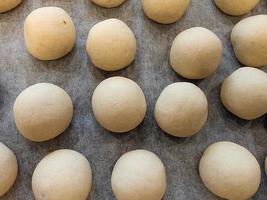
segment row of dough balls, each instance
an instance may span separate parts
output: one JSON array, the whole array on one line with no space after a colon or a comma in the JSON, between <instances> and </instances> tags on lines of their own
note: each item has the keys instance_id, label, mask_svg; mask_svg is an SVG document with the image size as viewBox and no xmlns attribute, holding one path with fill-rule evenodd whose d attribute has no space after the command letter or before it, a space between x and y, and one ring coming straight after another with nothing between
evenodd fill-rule
<instances>
[{"instance_id":1,"label":"row of dough balls","mask_svg":"<svg viewBox=\"0 0 267 200\"><path fill-rule=\"evenodd\" d=\"M258 190L261 180L261 172L260 167L255 157L245 148L235 143L223 141L212 144L205 151L199 163L199 173L202 180L206 187L214 194L226 199L233 200L246 200L253 196ZM56 199L73 200L86 200L91 190L92 182L92 171L88 160L81 154L75 151L66 149L62 149L53 152L44 157L39 163L35 169L32 178L32 188L34 196L36 200L52 200ZM157 155L147 150L135 150L124 154L120 158L114 166L111 178L111 184L113 192L117 200L138 200L142 199L157 200L161 200L165 194L167 185L165 166ZM1 176L0 183L0 196L6 193L14 183L18 172L18 166L16 157L12 151L4 144L0 143L0 172ZM264 165L267 173L267 158Z\"/></svg>"}]
</instances>

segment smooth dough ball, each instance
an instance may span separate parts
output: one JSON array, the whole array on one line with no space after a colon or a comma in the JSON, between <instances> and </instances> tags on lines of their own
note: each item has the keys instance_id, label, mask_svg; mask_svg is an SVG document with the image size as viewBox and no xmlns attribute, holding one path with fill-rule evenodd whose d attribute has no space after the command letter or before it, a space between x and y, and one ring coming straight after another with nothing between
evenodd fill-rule
<instances>
[{"instance_id":1,"label":"smooth dough ball","mask_svg":"<svg viewBox=\"0 0 267 200\"><path fill-rule=\"evenodd\" d=\"M214 1L218 8L222 10L224 13L235 16L242 15L247 13L252 10L252 9L256 7L260 0L214 0Z\"/></svg>"},{"instance_id":2,"label":"smooth dough ball","mask_svg":"<svg viewBox=\"0 0 267 200\"><path fill-rule=\"evenodd\" d=\"M215 72L220 63L222 55L222 44L220 40L214 33L209 30L205 28L199 27L195 27L186 30L180 33L175 39L172 45L170 53L170 62L172 67L177 73L186 78L191 79L200 79L205 78Z\"/></svg>"},{"instance_id":3,"label":"smooth dough ball","mask_svg":"<svg viewBox=\"0 0 267 200\"><path fill-rule=\"evenodd\" d=\"M66 149L62 149L49 154L41 160L34 171L32 178L32 189L36 200L86 200L88 196L91 189L92 183L92 174L90 165L88 161L82 154L75 151Z\"/></svg>"},{"instance_id":4,"label":"smooth dough ball","mask_svg":"<svg viewBox=\"0 0 267 200\"><path fill-rule=\"evenodd\" d=\"M206 149L200 161L199 167L199 171L201 178L205 185L211 192L220 197L225 199L232 200L246 200L253 196L257 191L259 187L261 179L261 174L260 167L255 157L245 148L237 144L230 142L224 142L226 141L212 144Z\"/></svg>"},{"instance_id":5,"label":"smooth dough ball","mask_svg":"<svg viewBox=\"0 0 267 200\"><path fill-rule=\"evenodd\" d=\"M102 7L109 8L117 7L118 6L125 2L125 0L91 0L92 2Z\"/></svg>"},{"instance_id":6,"label":"smooth dough ball","mask_svg":"<svg viewBox=\"0 0 267 200\"><path fill-rule=\"evenodd\" d=\"M111 179L112 189L114 193L117 200L161 200L165 194L166 188L166 175L165 168L163 164L159 158L153 153L146 150L136 150L127 153L121 156L121 157L117 162L113 170Z\"/></svg>"},{"instance_id":7,"label":"smooth dough ball","mask_svg":"<svg viewBox=\"0 0 267 200\"><path fill-rule=\"evenodd\" d=\"M59 135L66 130L72 120L73 112L73 106L72 101L69 95L61 88L55 85L48 83L38 83L27 88L20 93L16 99L14 104L13 111L15 122L18 129L21 134L28 139L34 141L39 142L49 140L54 138Z\"/></svg>"},{"instance_id":8,"label":"smooth dough ball","mask_svg":"<svg viewBox=\"0 0 267 200\"><path fill-rule=\"evenodd\" d=\"M262 115L266 114L267 110L267 74L259 69L248 67L244 67L237 70L224 80L221 91L221 100L223 104L230 112L243 119L252 120L262 116Z\"/></svg>"},{"instance_id":9,"label":"smooth dough ball","mask_svg":"<svg viewBox=\"0 0 267 200\"><path fill-rule=\"evenodd\" d=\"M0 197L4 195L5 193L9 191L9 190L13 185L16 179L18 172L18 165L17 160L15 155L7 146L0 142L0 178Z\"/></svg>"},{"instance_id":10,"label":"smooth dough ball","mask_svg":"<svg viewBox=\"0 0 267 200\"><path fill-rule=\"evenodd\" d=\"M121 77L113 77L105 80L100 83L95 90L93 94L92 100L92 104L93 112L97 120L101 126L108 130L112 132L119 132L117 133L127 132L137 127L143 120L145 116L147 106L145 97L141 88L133 81L127 78Z\"/></svg>"},{"instance_id":11,"label":"smooth dough ball","mask_svg":"<svg viewBox=\"0 0 267 200\"><path fill-rule=\"evenodd\" d=\"M190 0L142 0L143 9L148 18L149 18L159 23L164 24L168 24L173 23L179 20L184 14L188 6L189 6Z\"/></svg>"},{"instance_id":12,"label":"smooth dough ball","mask_svg":"<svg viewBox=\"0 0 267 200\"><path fill-rule=\"evenodd\" d=\"M169 85L163 90L158 99L156 103L155 110L155 116L157 123L162 130L171 135L178 137L188 137L193 135L197 133L204 125L207 119L208 115L208 104L207 99L204 93L198 87L191 83L185 82L177 82Z\"/></svg>"},{"instance_id":13,"label":"smooth dough ball","mask_svg":"<svg viewBox=\"0 0 267 200\"><path fill-rule=\"evenodd\" d=\"M94 25L90 31L88 36L86 48L89 56L93 64L97 67L103 70L108 71L115 71L123 68L131 64L135 58L136 54L137 45L136 44L136 40L134 34L131 30L125 23L120 20L112 18L112 19L105 20Z\"/></svg>"},{"instance_id":14,"label":"smooth dough ball","mask_svg":"<svg viewBox=\"0 0 267 200\"><path fill-rule=\"evenodd\" d=\"M267 15L256 15L258 16L253 16L242 20L236 24L232 31L231 35L231 39L235 54L240 62L246 66L257 67L262 67L267 65Z\"/></svg>"},{"instance_id":15,"label":"smooth dough ball","mask_svg":"<svg viewBox=\"0 0 267 200\"><path fill-rule=\"evenodd\" d=\"M6 12L10 10L11 10L19 5L22 1L23 0L1 0L0 3L0 13Z\"/></svg>"},{"instance_id":16,"label":"smooth dough ball","mask_svg":"<svg viewBox=\"0 0 267 200\"><path fill-rule=\"evenodd\" d=\"M75 28L72 20L68 14L62 8L54 7L43 7L35 10L28 15L25 21L24 26L24 36L26 47L31 54L36 58L40 60L54 60L62 57L69 53L73 48L75 44L76 35Z\"/></svg>"}]
</instances>

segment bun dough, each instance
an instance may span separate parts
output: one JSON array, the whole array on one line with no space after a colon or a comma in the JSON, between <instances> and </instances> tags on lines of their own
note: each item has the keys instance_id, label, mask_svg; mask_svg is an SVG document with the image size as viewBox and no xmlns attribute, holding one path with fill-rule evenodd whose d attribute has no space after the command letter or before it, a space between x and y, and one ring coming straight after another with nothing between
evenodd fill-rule
<instances>
[{"instance_id":1,"label":"bun dough","mask_svg":"<svg viewBox=\"0 0 267 200\"><path fill-rule=\"evenodd\" d=\"M267 65L267 15L256 15L258 16L253 16L242 20L236 24L232 31L231 38L232 44L236 55L239 61L243 64L247 66L256 67L261 67Z\"/></svg>"},{"instance_id":2,"label":"bun dough","mask_svg":"<svg viewBox=\"0 0 267 200\"><path fill-rule=\"evenodd\" d=\"M126 1L124 0L91 0L92 2L100 6L107 8L111 8L116 7L120 5Z\"/></svg>"},{"instance_id":3,"label":"bun dough","mask_svg":"<svg viewBox=\"0 0 267 200\"><path fill-rule=\"evenodd\" d=\"M142 3L145 14L151 19L159 23L164 24L168 24L173 23L179 20L184 14L188 6L189 6L190 0L142 0Z\"/></svg>"},{"instance_id":4,"label":"bun dough","mask_svg":"<svg viewBox=\"0 0 267 200\"><path fill-rule=\"evenodd\" d=\"M174 136L179 137L188 137L193 135L197 133L204 125L207 119L208 115L208 105L206 97L204 93L198 87L191 83L183 82L169 84L162 92L159 97L156 103L155 110L155 117L158 124L161 129L167 133Z\"/></svg>"},{"instance_id":5,"label":"bun dough","mask_svg":"<svg viewBox=\"0 0 267 200\"><path fill-rule=\"evenodd\" d=\"M122 156L117 162L113 170L111 179L112 189L115 195L117 200L161 200L163 197L166 190L166 177L165 168L163 164L159 158L153 153L145 150L136 150L127 153Z\"/></svg>"},{"instance_id":6,"label":"bun dough","mask_svg":"<svg viewBox=\"0 0 267 200\"><path fill-rule=\"evenodd\" d=\"M207 188L213 193L218 196L225 199L232 200L245 200L249 199L256 193L258 189L260 184L261 174L260 167L255 157L245 148L237 144L230 142L219 142L211 145L206 149L200 161L199 168L200 175L202 180Z\"/></svg>"},{"instance_id":7,"label":"bun dough","mask_svg":"<svg viewBox=\"0 0 267 200\"><path fill-rule=\"evenodd\" d=\"M145 116L146 110L146 100L142 90L135 82L127 78L121 77L113 77L105 80L100 83L96 88L93 94L92 101L92 105L93 111L97 121L99 122L101 126L110 131L120 133L129 131L137 127L143 120Z\"/></svg>"},{"instance_id":8,"label":"bun dough","mask_svg":"<svg viewBox=\"0 0 267 200\"><path fill-rule=\"evenodd\" d=\"M224 106L231 112L242 119L251 120L255 119L264 115L267 111L267 93L266 95L267 87L267 74L261 70L249 67L244 67L237 70L224 80L221 91L221 100Z\"/></svg>"},{"instance_id":9,"label":"bun dough","mask_svg":"<svg viewBox=\"0 0 267 200\"><path fill-rule=\"evenodd\" d=\"M23 0L1 0L0 3L0 13L6 12L10 10L11 10L19 5L22 1Z\"/></svg>"},{"instance_id":10,"label":"bun dough","mask_svg":"<svg viewBox=\"0 0 267 200\"><path fill-rule=\"evenodd\" d=\"M220 62L222 54L222 44L220 40L214 33L209 30L205 28L199 27L195 27L186 30L180 33L175 39L172 45L170 53L170 62L172 67L177 73L186 78L191 79L200 79L205 78L215 72Z\"/></svg>"},{"instance_id":11,"label":"bun dough","mask_svg":"<svg viewBox=\"0 0 267 200\"><path fill-rule=\"evenodd\" d=\"M18 171L18 165L17 160L15 155L7 146L0 142L0 172L1 176L0 183L0 197L4 195L5 193L9 191L9 190L13 185L16 179Z\"/></svg>"},{"instance_id":12,"label":"bun dough","mask_svg":"<svg viewBox=\"0 0 267 200\"><path fill-rule=\"evenodd\" d=\"M245 14L252 10L258 4L260 0L214 0L215 3L218 7L220 9L225 13L231 15L236 16Z\"/></svg>"},{"instance_id":13,"label":"bun dough","mask_svg":"<svg viewBox=\"0 0 267 200\"><path fill-rule=\"evenodd\" d=\"M76 35L75 31L75 27L69 15L63 9L56 7L43 7L35 10L28 15L25 21L24 28L24 33L25 43L28 50L33 56L40 60L54 60L62 57L69 53L73 48L75 44Z\"/></svg>"},{"instance_id":14,"label":"bun dough","mask_svg":"<svg viewBox=\"0 0 267 200\"><path fill-rule=\"evenodd\" d=\"M18 129L21 134L28 139L34 141L39 142L49 140L56 137L63 132L69 125L71 121L73 113L73 108L72 101L70 97L64 90L57 86L49 83L40 83L31 86L22 91L16 99L13 109L15 122Z\"/></svg>"},{"instance_id":15,"label":"bun dough","mask_svg":"<svg viewBox=\"0 0 267 200\"><path fill-rule=\"evenodd\" d=\"M130 28L126 24L120 20L116 19L109 19L98 23L92 27L89 33L86 48L92 62L95 66L103 70L108 71L113 71L121 69L127 66L132 63L135 58L136 54L136 40L134 35Z\"/></svg>"},{"instance_id":16,"label":"bun dough","mask_svg":"<svg viewBox=\"0 0 267 200\"><path fill-rule=\"evenodd\" d=\"M92 181L92 174L90 165L87 159L81 154L72 150L64 149L62 150L58 150L48 155L41 160L34 171L32 179L32 189L36 200L85 200L88 196L91 189Z\"/></svg>"}]
</instances>

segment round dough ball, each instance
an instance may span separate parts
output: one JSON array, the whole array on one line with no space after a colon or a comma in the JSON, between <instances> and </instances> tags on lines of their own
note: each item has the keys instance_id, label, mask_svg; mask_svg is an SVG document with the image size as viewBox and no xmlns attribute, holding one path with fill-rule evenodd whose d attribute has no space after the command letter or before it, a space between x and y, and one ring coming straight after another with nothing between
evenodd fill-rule
<instances>
[{"instance_id":1,"label":"round dough ball","mask_svg":"<svg viewBox=\"0 0 267 200\"><path fill-rule=\"evenodd\" d=\"M129 131L137 127L143 120L145 116L146 110L146 100L142 90L135 82L127 78L121 77L113 77L105 80L100 83L96 88L93 94L92 100L92 104L93 112L97 120L101 126L110 131L120 133Z\"/></svg>"},{"instance_id":2,"label":"round dough ball","mask_svg":"<svg viewBox=\"0 0 267 200\"><path fill-rule=\"evenodd\" d=\"M75 151L66 149L62 149L49 154L41 160L34 171L32 178L32 189L36 200L86 200L88 196L91 189L92 183L92 174L90 165L87 159L81 154Z\"/></svg>"},{"instance_id":3,"label":"round dough ball","mask_svg":"<svg viewBox=\"0 0 267 200\"><path fill-rule=\"evenodd\" d=\"M31 86L22 91L16 99L13 109L14 117L16 125L20 133L25 137L30 140L38 142L49 140L59 135L66 130L72 120L73 112L73 106L72 101L69 95L61 88L55 85L48 83L40 83Z\"/></svg>"},{"instance_id":4,"label":"round dough ball","mask_svg":"<svg viewBox=\"0 0 267 200\"><path fill-rule=\"evenodd\" d=\"M163 164L159 158L153 153L146 150L136 150L127 153L121 156L121 157L117 162L113 170L111 179L112 189L115 195L117 200L161 200L165 194L166 188L166 175L165 168Z\"/></svg>"},{"instance_id":5,"label":"round dough ball","mask_svg":"<svg viewBox=\"0 0 267 200\"><path fill-rule=\"evenodd\" d=\"M172 45L170 53L170 62L172 67L177 73L186 78L191 79L200 79L205 78L215 72L220 62L222 55L222 44L220 40L214 33L209 30L205 28L199 27L195 27L186 30L180 33L175 39Z\"/></svg>"},{"instance_id":6,"label":"round dough ball","mask_svg":"<svg viewBox=\"0 0 267 200\"><path fill-rule=\"evenodd\" d=\"M6 12L10 10L11 10L19 5L22 1L23 0L1 0L0 3L0 13Z\"/></svg>"},{"instance_id":7,"label":"round dough ball","mask_svg":"<svg viewBox=\"0 0 267 200\"><path fill-rule=\"evenodd\" d=\"M230 142L224 142L226 141L212 144L206 149L200 161L199 167L199 171L201 178L205 185L211 192L220 197L225 199L232 200L246 200L253 196L257 191L259 187L261 179L261 174L260 167L255 157L245 148L237 144Z\"/></svg>"},{"instance_id":8,"label":"round dough ball","mask_svg":"<svg viewBox=\"0 0 267 200\"><path fill-rule=\"evenodd\" d=\"M88 36L86 48L89 56L93 64L97 67L103 70L108 71L115 71L123 68L131 64L135 58L136 54L136 40L134 35L130 28L126 24L120 20L116 19L109 19L98 23L94 25L90 31Z\"/></svg>"},{"instance_id":9,"label":"round dough ball","mask_svg":"<svg viewBox=\"0 0 267 200\"><path fill-rule=\"evenodd\" d=\"M171 135L178 137L188 137L193 135L197 133L204 125L207 119L208 115L208 103L205 94L198 87L191 83L183 82L177 82L169 85L163 90L158 99L155 106L155 116L157 123L162 130Z\"/></svg>"},{"instance_id":10,"label":"round dough ball","mask_svg":"<svg viewBox=\"0 0 267 200\"><path fill-rule=\"evenodd\" d=\"M266 95L267 87L267 74L259 69L248 67L244 67L237 70L224 80L221 91L221 100L223 104L230 112L243 119L252 120L262 116L262 115L266 114L267 110L267 93Z\"/></svg>"},{"instance_id":11,"label":"round dough ball","mask_svg":"<svg viewBox=\"0 0 267 200\"><path fill-rule=\"evenodd\" d=\"M0 181L0 197L4 195L13 185L16 179L18 171L18 165L17 160L15 155L7 146L0 142L0 172L1 176Z\"/></svg>"},{"instance_id":12,"label":"round dough ball","mask_svg":"<svg viewBox=\"0 0 267 200\"><path fill-rule=\"evenodd\" d=\"M75 44L76 35L75 28L72 20L68 14L62 8L54 7L43 7L35 10L28 15L25 21L24 28L24 37L26 46L29 52L36 58L40 60L54 60L62 57L69 53L73 48Z\"/></svg>"},{"instance_id":13,"label":"round dough ball","mask_svg":"<svg viewBox=\"0 0 267 200\"><path fill-rule=\"evenodd\" d=\"M118 6L125 2L125 0L91 0L92 2L102 7L109 8L117 7Z\"/></svg>"},{"instance_id":14,"label":"round dough ball","mask_svg":"<svg viewBox=\"0 0 267 200\"><path fill-rule=\"evenodd\" d=\"M232 31L231 35L231 39L234 51L239 61L243 64L247 66L256 67L261 67L267 65L267 15L256 15L258 16L253 16L242 20L236 24Z\"/></svg>"},{"instance_id":15,"label":"round dough ball","mask_svg":"<svg viewBox=\"0 0 267 200\"><path fill-rule=\"evenodd\" d=\"M188 6L189 6L190 0L142 0L143 9L148 18L149 18L159 23L164 24L168 24L173 23L179 20L184 14Z\"/></svg>"},{"instance_id":16,"label":"round dough ball","mask_svg":"<svg viewBox=\"0 0 267 200\"><path fill-rule=\"evenodd\" d=\"M247 13L252 10L252 9L256 7L260 0L214 0L214 1L218 8L222 10L224 13L235 16L242 15Z\"/></svg>"}]
</instances>

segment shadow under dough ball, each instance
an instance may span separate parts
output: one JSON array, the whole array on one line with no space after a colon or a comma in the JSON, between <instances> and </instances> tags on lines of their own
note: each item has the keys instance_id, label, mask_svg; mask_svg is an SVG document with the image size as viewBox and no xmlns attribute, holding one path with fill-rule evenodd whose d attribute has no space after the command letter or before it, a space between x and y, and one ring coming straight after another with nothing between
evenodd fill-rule
<instances>
[{"instance_id":1,"label":"shadow under dough ball","mask_svg":"<svg viewBox=\"0 0 267 200\"><path fill-rule=\"evenodd\" d=\"M76 38L76 34L75 27L71 18L62 8L54 7L43 7L35 10L30 13L27 17L24 24L24 37L27 50L29 51L31 55L40 60L53 60L58 59L64 56L70 52L74 48Z\"/></svg>"},{"instance_id":2,"label":"shadow under dough ball","mask_svg":"<svg viewBox=\"0 0 267 200\"><path fill-rule=\"evenodd\" d=\"M223 47L221 42L219 38L215 34L209 30L205 28L199 27L195 27L186 30L177 35L177 36L173 42L170 53L170 63L173 69L180 75L186 78L191 79L201 79L205 78L209 76L216 71L219 65L221 60Z\"/></svg>"},{"instance_id":3,"label":"shadow under dough ball","mask_svg":"<svg viewBox=\"0 0 267 200\"><path fill-rule=\"evenodd\" d=\"M33 141L40 142L49 140L54 138L59 135L66 130L72 120L73 112L73 106L72 101L69 95L61 88L55 85L48 83L38 83L27 88L20 93L16 99L13 108L13 112L16 126L21 134L28 139Z\"/></svg>"},{"instance_id":4,"label":"shadow under dough ball","mask_svg":"<svg viewBox=\"0 0 267 200\"><path fill-rule=\"evenodd\" d=\"M254 67L262 67L267 65L267 15L258 15L246 18L237 23L234 27L231 34L231 39L235 54L238 60L243 64L247 66Z\"/></svg>"},{"instance_id":5,"label":"shadow under dough ball","mask_svg":"<svg viewBox=\"0 0 267 200\"><path fill-rule=\"evenodd\" d=\"M133 33L129 27L125 23L120 20L112 18L112 19L105 20L94 25L90 31L88 37L86 47L89 56L93 64L100 69L107 71L115 71L124 68L132 63L135 58L136 54L136 39Z\"/></svg>"},{"instance_id":6,"label":"shadow under dough ball","mask_svg":"<svg viewBox=\"0 0 267 200\"><path fill-rule=\"evenodd\" d=\"M126 0L91 0L92 2L99 6L107 8L111 8L116 7L124 3Z\"/></svg>"},{"instance_id":7,"label":"shadow under dough ball","mask_svg":"<svg viewBox=\"0 0 267 200\"><path fill-rule=\"evenodd\" d=\"M261 172L260 167L255 157L245 148L237 144L230 142L222 141L224 142L218 142L211 145L206 149L200 161L199 166L199 170L200 176L202 180L205 185L211 192L220 197L225 199L232 200L246 200L251 198L257 191L259 187L261 180Z\"/></svg>"},{"instance_id":8,"label":"shadow under dough ball","mask_svg":"<svg viewBox=\"0 0 267 200\"><path fill-rule=\"evenodd\" d=\"M0 13L6 12L10 10L11 10L19 5L22 1L23 0L1 0L0 3Z\"/></svg>"},{"instance_id":9,"label":"shadow under dough ball","mask_svg":"<svg viewBox=\"0 0 267 200\"><path fill-rule=\"evenodd\" d=\"M221 90L221 100L224 106L232 113L240 118L248 120L252 120L262 116L267 113L267 74L264 72L258 69L250 67L242 67L234 72L227 78L223 82Z\"/></svg>"}]
</instances>

